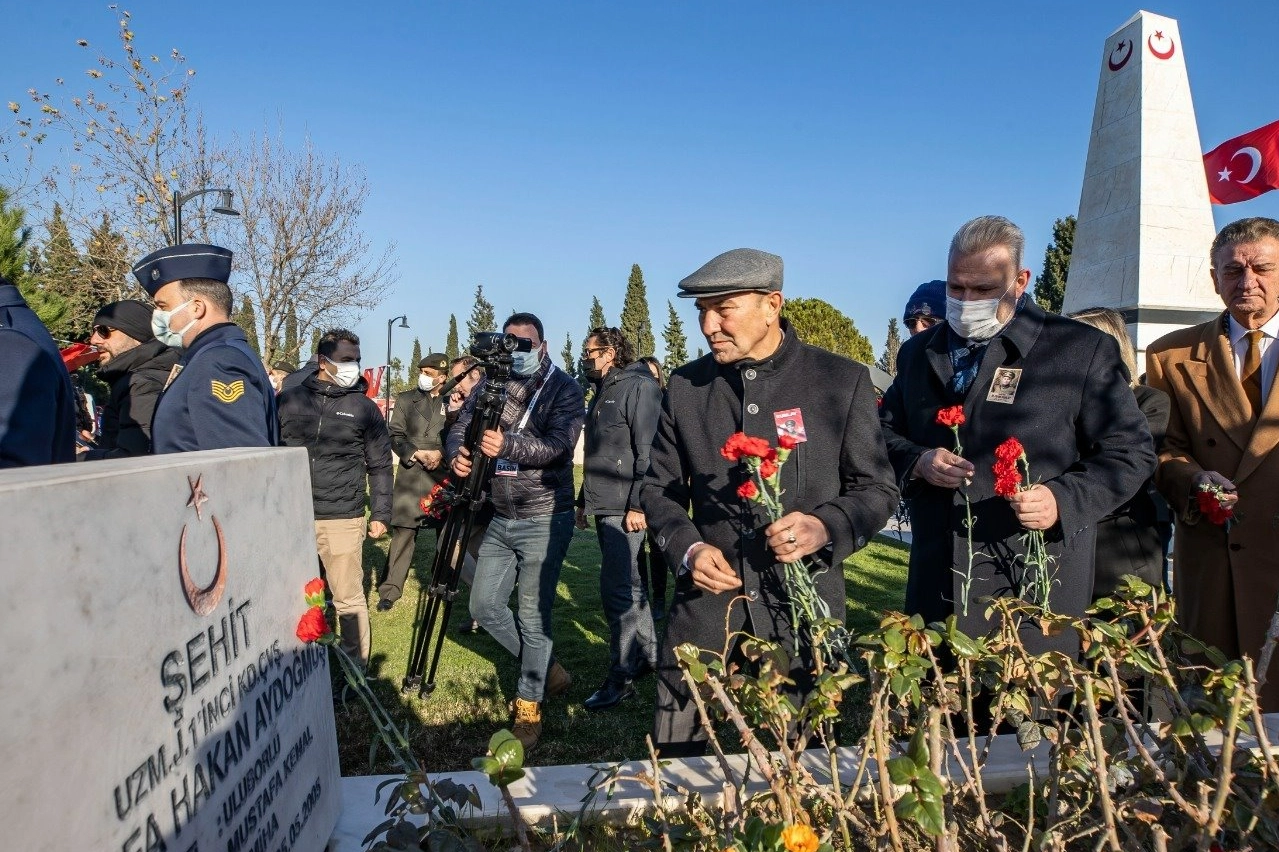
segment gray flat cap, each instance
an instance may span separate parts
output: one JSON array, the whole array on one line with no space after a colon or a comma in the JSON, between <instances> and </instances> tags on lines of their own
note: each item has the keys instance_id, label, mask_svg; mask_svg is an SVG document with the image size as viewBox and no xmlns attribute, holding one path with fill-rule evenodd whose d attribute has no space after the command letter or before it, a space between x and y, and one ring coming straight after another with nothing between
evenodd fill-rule
<instances>
[{"instance_id":1,"label":"gray flat cap","mask_svg":"<svg viewBox=\"0 0 1279 852\"><path fill-rule=\"evenodd\" d=\"M781 292L783 283L783 262L781 257L760 250L741 248L726 252L712 259L696 271L679 282L679 297L693 299L739 292Z\"/></svg>"}]
</instances>

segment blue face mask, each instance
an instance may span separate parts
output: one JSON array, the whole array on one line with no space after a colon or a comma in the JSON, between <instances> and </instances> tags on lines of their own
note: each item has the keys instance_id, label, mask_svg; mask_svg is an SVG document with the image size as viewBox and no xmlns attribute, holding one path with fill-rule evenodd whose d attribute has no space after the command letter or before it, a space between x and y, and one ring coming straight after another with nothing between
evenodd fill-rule
<instances>
[{"instance_id":1,"label":"blue face mask","mask_svg":"<svg viewBox=\"0 0 1279 852\"><path fill-rule=\"evenodd\" d=\"M541 357L540 346L529 352L518 352L512 353L512 374L519 376L528 377L536 373L541 364Z\"/></svg>"},{"instance_id":2,"label":"blue face mask","mask_svg":"<svg viewBox=\"0 0 1279 852\"><path fill-rule=\"evenodd\" d=\"M191 304L189 299L168 312L155 307L152 316L152 330L156 338L166 345L175 348L183 348L183 337L196 323L195 318L180 330L173 330L170 325L173 316Z\"/></svg>"}]
</instances>

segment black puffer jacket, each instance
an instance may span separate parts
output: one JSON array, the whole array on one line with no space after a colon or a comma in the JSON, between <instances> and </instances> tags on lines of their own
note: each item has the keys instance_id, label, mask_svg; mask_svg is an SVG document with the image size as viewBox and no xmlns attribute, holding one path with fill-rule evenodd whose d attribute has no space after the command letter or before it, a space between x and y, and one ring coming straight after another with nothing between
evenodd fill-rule
<instances>
[{"instance_id":1,"label":"black puffer jacket","mask_svg":"<svg viewBox=\"0 0 1279 852\"><path fill-rule=\"evenodd\" d=\"M99 377L110 385L110 393L103 407L101 435L96 449L89 450L81 457L90 460L148 455L151 449L151 422L157 402L173 366L177 363L180 353L154 338L114 358L98 370Z\"/></svg>"},{"instance_id":2,"label":"black puffer jacket","mask_svg":"<svg viewBox=\"0 0 1279 852\"><path fill-rule=\"evenodd\" d=\"M543 386L523 430L512 431L524 413L521 409L514 418L505 410L499 426L505 434L504 459L519 466L516 476L493 476L490 481L490 498L497 515L510 519L522 519L572 511L574 506L573 452L582 428L585 412L583 394L576 380L551 364ZM483 393L484 379L469 395L458 418L449 431L446 443L446 459L451 462L462 445L477 401Z\"/></svg>"},{"instance_id":3,"label":"black puffer jacket","mask_svg":"<svg viewBox=\"0 0 1279 852\"><path fill-rule=\"evenodd\" d=\"M352 388L341 388L329 382L322 382L313 373L299 386L281 393L278 400L281 441L286 446L306 446L310 460L314 510L317 521L363 517L365 506L365 480L367 474L371 495L371 520L389 524L391 519L393 473L390 440L386 422L375 403L363 394L368 385L362 377Z\"/></svg>"},{"instance_id":4,"label":"black puffer jacket","mask_svg":"<svg viewBox=\"0 0 1279 852\"><path fill-rule=\"evenodd\" d=\"M584 477L579 505L590 515L621 515L628 511L643 511L640 501L640 490L649 466L650 451L660 412L662 391L644 362L635 362L623 368L612 369L604 376L587 412Z\"/></svg>"}]
</instances>

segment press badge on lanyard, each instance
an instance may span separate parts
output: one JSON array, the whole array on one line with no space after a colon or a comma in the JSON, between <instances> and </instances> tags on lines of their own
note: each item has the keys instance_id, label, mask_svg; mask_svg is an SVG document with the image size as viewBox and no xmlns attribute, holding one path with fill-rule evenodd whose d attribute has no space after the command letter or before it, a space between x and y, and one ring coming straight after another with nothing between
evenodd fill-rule
<instances>
[{"instance_id":1,"label":"press badge on lanyard","mask_svg":"<svg viewBox=\"0 0 1279 852\"><path fill-rule=\"evenodd\" d=\"M512 477L517 475L519 471L519 465L504 458L495 459L494 475ZM546 380L550 377L549 371L547 377L538 386L523 416L512 432L519 433L524 429L539 397ZM557 369L552 365L552 370Z\"/></svg>"}]
</instances>

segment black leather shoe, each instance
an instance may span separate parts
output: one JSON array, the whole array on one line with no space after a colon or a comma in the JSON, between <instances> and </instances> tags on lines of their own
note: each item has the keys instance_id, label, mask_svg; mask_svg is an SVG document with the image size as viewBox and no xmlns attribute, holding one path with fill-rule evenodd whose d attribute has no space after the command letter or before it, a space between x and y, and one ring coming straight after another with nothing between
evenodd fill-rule
<instances>
[{"instance_id":1,"label":"black leather shoe","mask_svg":"<svg viewBox=\"0 0 1279 852\"><path fill-rule=\"evenodd\" d=\"M464 620L459 623L455 629L455 633L465 635L475 634L481 632L481 627L477 620Z\"/></svg>"},{"instance_id":2,"label":"black leather shoe","mask_svg":"<svg viewBox=\"0 0 1279 852\"><path fill-rule=\"evenodd\" d=\"M395 605L396 601L387 599L381 599L377 605L377 611L382 612L390 611Z\"/></svg>"},{"instance_id":3,"label":"black leather shoe","mask_svg":"<svg viewBox=\"0 0 1279 852\"><path fill-rule=\"evenodd\" d=\"M601 711L609 709L630 698L636 694L633 684L629 681L619 682L608 680L597 690L583 702L583 707L590 711Z\"/></svg>"}]
</instances>

